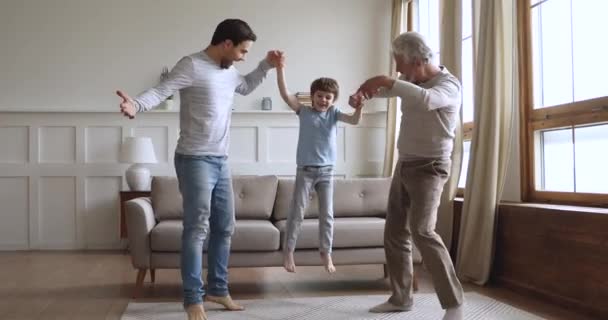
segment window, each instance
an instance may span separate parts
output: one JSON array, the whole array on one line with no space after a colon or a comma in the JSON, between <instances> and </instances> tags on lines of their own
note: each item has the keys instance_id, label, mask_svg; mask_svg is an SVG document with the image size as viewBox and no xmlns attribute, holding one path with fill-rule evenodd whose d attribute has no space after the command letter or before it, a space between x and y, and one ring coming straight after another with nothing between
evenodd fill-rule
<instances>
[{"instance_id":1,"label":"window","mask_svg":"<svg viewBox=\"0 0 608 320\"><path fill-rule=\"evenodd\" d=\"M520 102L523 117L522 136L522 185L524 200L604 206L608 206L608 171L603 168L603 164L608 163L608 87L603 79L608 71L608 65L603 61L608 54L608 44L596 37L604 21L604 13L608 8L608 2L597 0L520 0L518 9L519 19L523 22L520 27Z\"/></svg>"},{"instance_id":2,"label":"window","mask_svg":"<svg viewBox=\"0 0 608 320\"><path fill-rule=\"evenodd\" d=\"M428 44L433 51L433 63L438 64L440 60L440 23L439 19L440 13L440 0L418 0L415 6L416 10L415 19L415 30L421 34L426 38Z\"/></svg>"},{"instance_id":3,"label":"window","mask_svg":"<svg viewBox=\"0 0 608 320\"><path fill-rule=\"evenodd\" d=\"M470 158L470 156L471 140L465 140L463 143L463 151L462 164L461 171L458 184L458 188L460 189L464 189L465 187L467 174L468 172L468 165ZM462 194L459 195L462 196Z\"/></svg>"},{"instance_id":4,"label":"window","mask_svg":"<svg viewBox=\"0 0 608 320\"><path fill-rule=\"evenodd\" d=\"M473 79L473 50L472 31L473 27L472 22L472 0L462 0L462 59L461 63L462 81L462 89L463 103L462 114L464 125L464 136L462 168L458 186L461 189L459 193L462 195L466 180L470 155L470 150L473 127L474 110ZM434 53L434 63L440 62L440 0L419 0L416 2L415 29L425 36Z\"/></svg>"},{"instance_id":5,"label":"window","mask_svg":"<svg viewBox=\"0 0 608 320\"><path fill-rule=\"evenodd\" d=\"M462 20L462 64L461 68L462 76L463 114L463 132L464 136L463 147L463 156L462 160L461 173L458 184L459 191L459 195L463 197L469 165L474 116L474 103L473 58L473 43L472 32L473 28L472 13L472 0L462 0L462 11L463 15Z\"/></svg>"}]
</instances>

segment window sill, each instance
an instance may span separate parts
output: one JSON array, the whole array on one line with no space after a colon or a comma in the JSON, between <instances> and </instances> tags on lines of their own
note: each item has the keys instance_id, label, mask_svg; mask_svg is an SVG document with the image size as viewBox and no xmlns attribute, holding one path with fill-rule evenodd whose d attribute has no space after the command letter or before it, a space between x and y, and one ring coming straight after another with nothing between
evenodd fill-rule
<instances>
[{"instance_id":1,"label":"window sill","mask_svg":"<svg viewBox=\"0 0 608 320\"><path fill-rule=\"evenodd\" d=\"M604 214L608 215L608 208L603 208L584 206L573 205L555 204L536 203L512 202L503 201L500 204L501 207L509 206L510 207L535 208L540 209L548 209L561 211L565 211L585 213L600 214ZM463 197L455 197L454 202L461 204L465 203Z\"/></svg>"}]
</instances>

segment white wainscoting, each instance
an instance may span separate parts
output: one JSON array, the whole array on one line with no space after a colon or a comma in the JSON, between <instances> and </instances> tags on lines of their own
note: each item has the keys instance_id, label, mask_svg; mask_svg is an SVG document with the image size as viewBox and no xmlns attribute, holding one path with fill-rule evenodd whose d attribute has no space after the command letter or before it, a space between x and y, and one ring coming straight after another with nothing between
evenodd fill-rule
<instances>
[{"instance_id":1,"label":"white wainscoting","mask_svg":"<svg viewBox=\"0 0 608 320\"><path fill-rule=\"evenodd\" d=\"M151 112L139 115L133 120L129 120L116 113L74 112L50 113L9 113L0 113L0 250L57 249L113 249L125 247L124 241L119 240L119 191L128 189L122 175L128 166L119 162L119 151L122 140L131 135L152 137L159 164L149 165L153 175L174 175L173 156L179 131L178 113L172 112ZM243 111L232 114L230 161L233 175L253 175L274 174L280 176L293 176L295 172L295 160L298 132L298 119L292 112L274 111ZM336 178L381 175L385 140L385 112L366 113L358 126L340 124L338 135L338 158L336 166Z\"/></svg>"}]
</instances>

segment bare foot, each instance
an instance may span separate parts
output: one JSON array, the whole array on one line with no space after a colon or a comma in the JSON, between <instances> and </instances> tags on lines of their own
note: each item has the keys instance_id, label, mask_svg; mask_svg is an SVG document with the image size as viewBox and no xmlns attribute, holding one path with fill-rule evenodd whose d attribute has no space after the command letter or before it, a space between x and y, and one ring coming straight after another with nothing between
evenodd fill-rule
<instances>
[{"instance_id":1,"label":"bare foot","mask_svg":"<svg viewBox=\"0 0 608 320\"><path fill-rule=\"evenodd\" d=\"M320 252L321 258L325 267L326 271L330 273L334 273L336 270L335 266L334 265L330 254L325 252L322 252L321 254Z\"/></svg>"},{"instance_id":2,"label":"bare foot","mask_svg":"<svg viewBox=\"0 0 608 320\"><path fill-rule=\"evenodd\" d=\"M241 311L245 309L243 306L237 304L229 295L227 296L216 296L206 295L205 300L223 305L227 310L234 311Z\"/></svg>"},{"instance_id":3,"label":"bare foot","mask_svg":"<svg viewBox=\"0 0 608 320\"><path fill-rule=\"evenodd\" d=\"M289 272L294 273L296 272L295 268L296 268L293 255L293 252L284 252L283 261L283 265L285 269Z\"/></svg>"},{"instance_id":4,"label":"bare foot","mask_svg":"<svg viewBox=\"0 0 608 320\"><path fill-rule=\"evenodd\" d=\"M462 305L446 309L446 312L443 318L443 320L460 320L464 319L464 309Z\"/></svg>"},{"instance_id":5,"label":"bare foot","mask_svg":"<svg viewBox=\"0 0 608 320\"><path fill-rule=\"evenodd\" d=\"M188 315L188 320L206 320L208 319L204 309L203 304L192 304L194 305L189 305L186 309L187 317Z\"/></svg>"}]
</instances>

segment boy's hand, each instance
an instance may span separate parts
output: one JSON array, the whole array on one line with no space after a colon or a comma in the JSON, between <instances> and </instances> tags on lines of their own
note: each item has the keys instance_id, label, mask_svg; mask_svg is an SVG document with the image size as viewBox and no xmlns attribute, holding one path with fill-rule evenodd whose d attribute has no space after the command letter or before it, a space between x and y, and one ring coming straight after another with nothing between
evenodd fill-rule
<instances>
[{"instance_id":1,"label":"boy's hand","mask_svg":"<svg viewBox=\"0 0 608 320\"><path fill-rule=\"evenodd\" d=\"M349 97L349 102L348 102L350 106L356 109L360 109L363 105L363 102L365 99L364 95L360 92L357 92Z\"/></svg>"},{"instance_id":2,"label":"boy's hand","mask_svg":"<svg viewBox=\"0 0 608 320\"><path fill-rule=\"evenodd\" d=\"M268 51L266 58L267 62L273 67L275 68L279 67L283 54L283 52L278 50L270 50L272 51Z\"/></svg>"},{"instance_id":3,"label":"boy's hand","mask_svg":"<svg viewBox=\"0 0 608 320\"><path fill-rule=\"evenodd\" d=\"M285 64L286 57L284 53L285 52L280 52L279 58L279 62L277 66L277 68L285 68L286 62Z\"/></svg>"},{"instance_id":4,"label":"boy's hand","mask_svg":"<svg viewBox=\"0 0 608 320\"><path fill-rule=\"evenodd\" d=\"M120 90L116 92L118 96L122 98L123 100L120 104L120 109L122 114L132 119L134 118L137 111L133 103L131 98L125 93Z\"/></svg>"}]
</instances>

